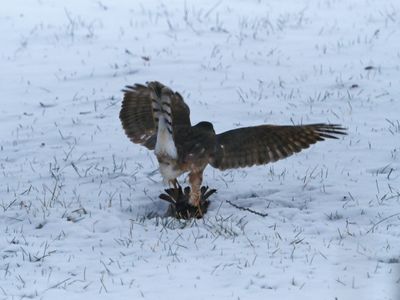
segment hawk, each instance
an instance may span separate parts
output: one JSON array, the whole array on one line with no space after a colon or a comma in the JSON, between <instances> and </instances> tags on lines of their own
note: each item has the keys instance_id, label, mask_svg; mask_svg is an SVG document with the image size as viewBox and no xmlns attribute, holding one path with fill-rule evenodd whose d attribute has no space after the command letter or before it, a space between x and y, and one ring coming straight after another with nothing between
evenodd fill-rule
<instances>
[{"instance_id":1,"label":"hawk","mask_svg":"<svg viewBox=\"0 0 400 300\"><path fill-rule=\"evenodd\" d=\"M140 144L155 152L159 165L159 169L164 181L175 188L179 186L177 179L181 174L188 172L189 183L191 188L188 197L189 205L200 209L203 191L201 187L204 169L209 165L220 170L247 167L270 163L287 157L309 147L310 145L327 138L337 139L339 135L345 135L345 128L336 124L326 124L322 123L303 125L263 125L239 128L216 134L212 123L203 121L195 125L190 124L190 109L179 93L158 82L147 82L146 85L137 84L123 88L124 96L119 117L126 134L133 143Z\"/></svg>"}]
</instances>

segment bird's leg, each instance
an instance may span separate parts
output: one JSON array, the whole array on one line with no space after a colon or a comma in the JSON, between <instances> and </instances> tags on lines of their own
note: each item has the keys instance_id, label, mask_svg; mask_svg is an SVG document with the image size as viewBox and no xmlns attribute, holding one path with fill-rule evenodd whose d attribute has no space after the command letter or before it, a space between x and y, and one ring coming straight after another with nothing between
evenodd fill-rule
<instances>
[{"instance_id":1,"label":"bird's leg","mask_svg":"<svg viewBox=\"0 0 400 300\"><path fill-rule=\"evenodd\" d=\"M192 206L198 207L200 210L201 192L201 185L203 177L203 173L201 172L196 173L192 172L189 175L189 181L191 188L189 202Z\"/></svg>"}]
</instances>

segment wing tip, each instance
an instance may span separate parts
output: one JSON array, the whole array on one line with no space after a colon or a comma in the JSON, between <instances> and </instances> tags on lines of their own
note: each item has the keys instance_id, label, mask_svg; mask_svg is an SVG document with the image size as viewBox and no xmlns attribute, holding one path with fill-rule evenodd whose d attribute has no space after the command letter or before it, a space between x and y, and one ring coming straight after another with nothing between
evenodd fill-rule
<instances>
[{"instance_id":1,"label":"wing tip","mask_svg":"<svg viewBox=\"0 0 400 300\"><path fill-rule=\"evenodd\" d=\"M340 124L330 124L321 123L317 124L308 125L311 126L316 131L321 138L339 139L340 136L344 136L348 134L348 128L344 127Z\"/></svg>"}]
</instances>

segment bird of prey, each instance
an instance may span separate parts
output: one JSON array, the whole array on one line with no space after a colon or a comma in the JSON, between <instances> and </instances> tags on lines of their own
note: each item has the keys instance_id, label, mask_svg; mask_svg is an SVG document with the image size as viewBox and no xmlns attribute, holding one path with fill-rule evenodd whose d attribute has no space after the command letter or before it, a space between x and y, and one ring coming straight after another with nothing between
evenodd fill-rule
<instances>
[{"instance_id":1,"label":"bird of prey","mask_svg":"<svg viewBox=\"0 0 400 300\"><path fill-rule=\"evenodd\" d=\"M187 172L191 189L188 198L189 204L195 207L200 207L202 192L201 186L203 178L203 172L207 165L222 170L265 164L282 159L309 147L310 145L328 138L337 139L339 135L347 134L342 126L335 124L326 124L322 123L303 125L263 125L239 128L216 134L212 123L203 121L195 125L191 125L189 108L179 93L158 82L147 82L146 85L137 84L123 88L124 96L120 113L120 119L126 134L132 142L142 145L155 152L159 165L159 169L164 181L176 188L178 187L177 177Z\"/></svg>"}]
</instances>

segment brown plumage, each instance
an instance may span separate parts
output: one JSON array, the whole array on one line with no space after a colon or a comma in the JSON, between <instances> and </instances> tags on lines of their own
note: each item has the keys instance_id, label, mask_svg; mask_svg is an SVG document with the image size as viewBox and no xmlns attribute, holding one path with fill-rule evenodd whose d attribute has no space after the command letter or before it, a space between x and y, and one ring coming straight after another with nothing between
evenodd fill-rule
<instances>
[{"instance_id":1,"label":"brown plumage","mask_svg":"<svg viewBox=\"0 0 400 300\"><path fill-rule=\"evenodd\" d=\"M208 122L201 122L193 127L190 122L190 110L179 93L174 92L167 87L158 82L150 82L145 85L138 84L126 87L120 115L121 122L125 132L132 142L142 144L150 150L154 150L160 165L160 171L164 179L176 186L176 178L183 173L189 172L189 182L191 186L190 203L195 206L199 205L203 171L208 164L221 170L265 164L285 158L304 149L317 142L327 139L336 139L341 135L347 134L341 125L320 123L316 124L279 126L275 125L264 125L240 128L216 134L212 124Z\"/></svg>"}]
</instances>

